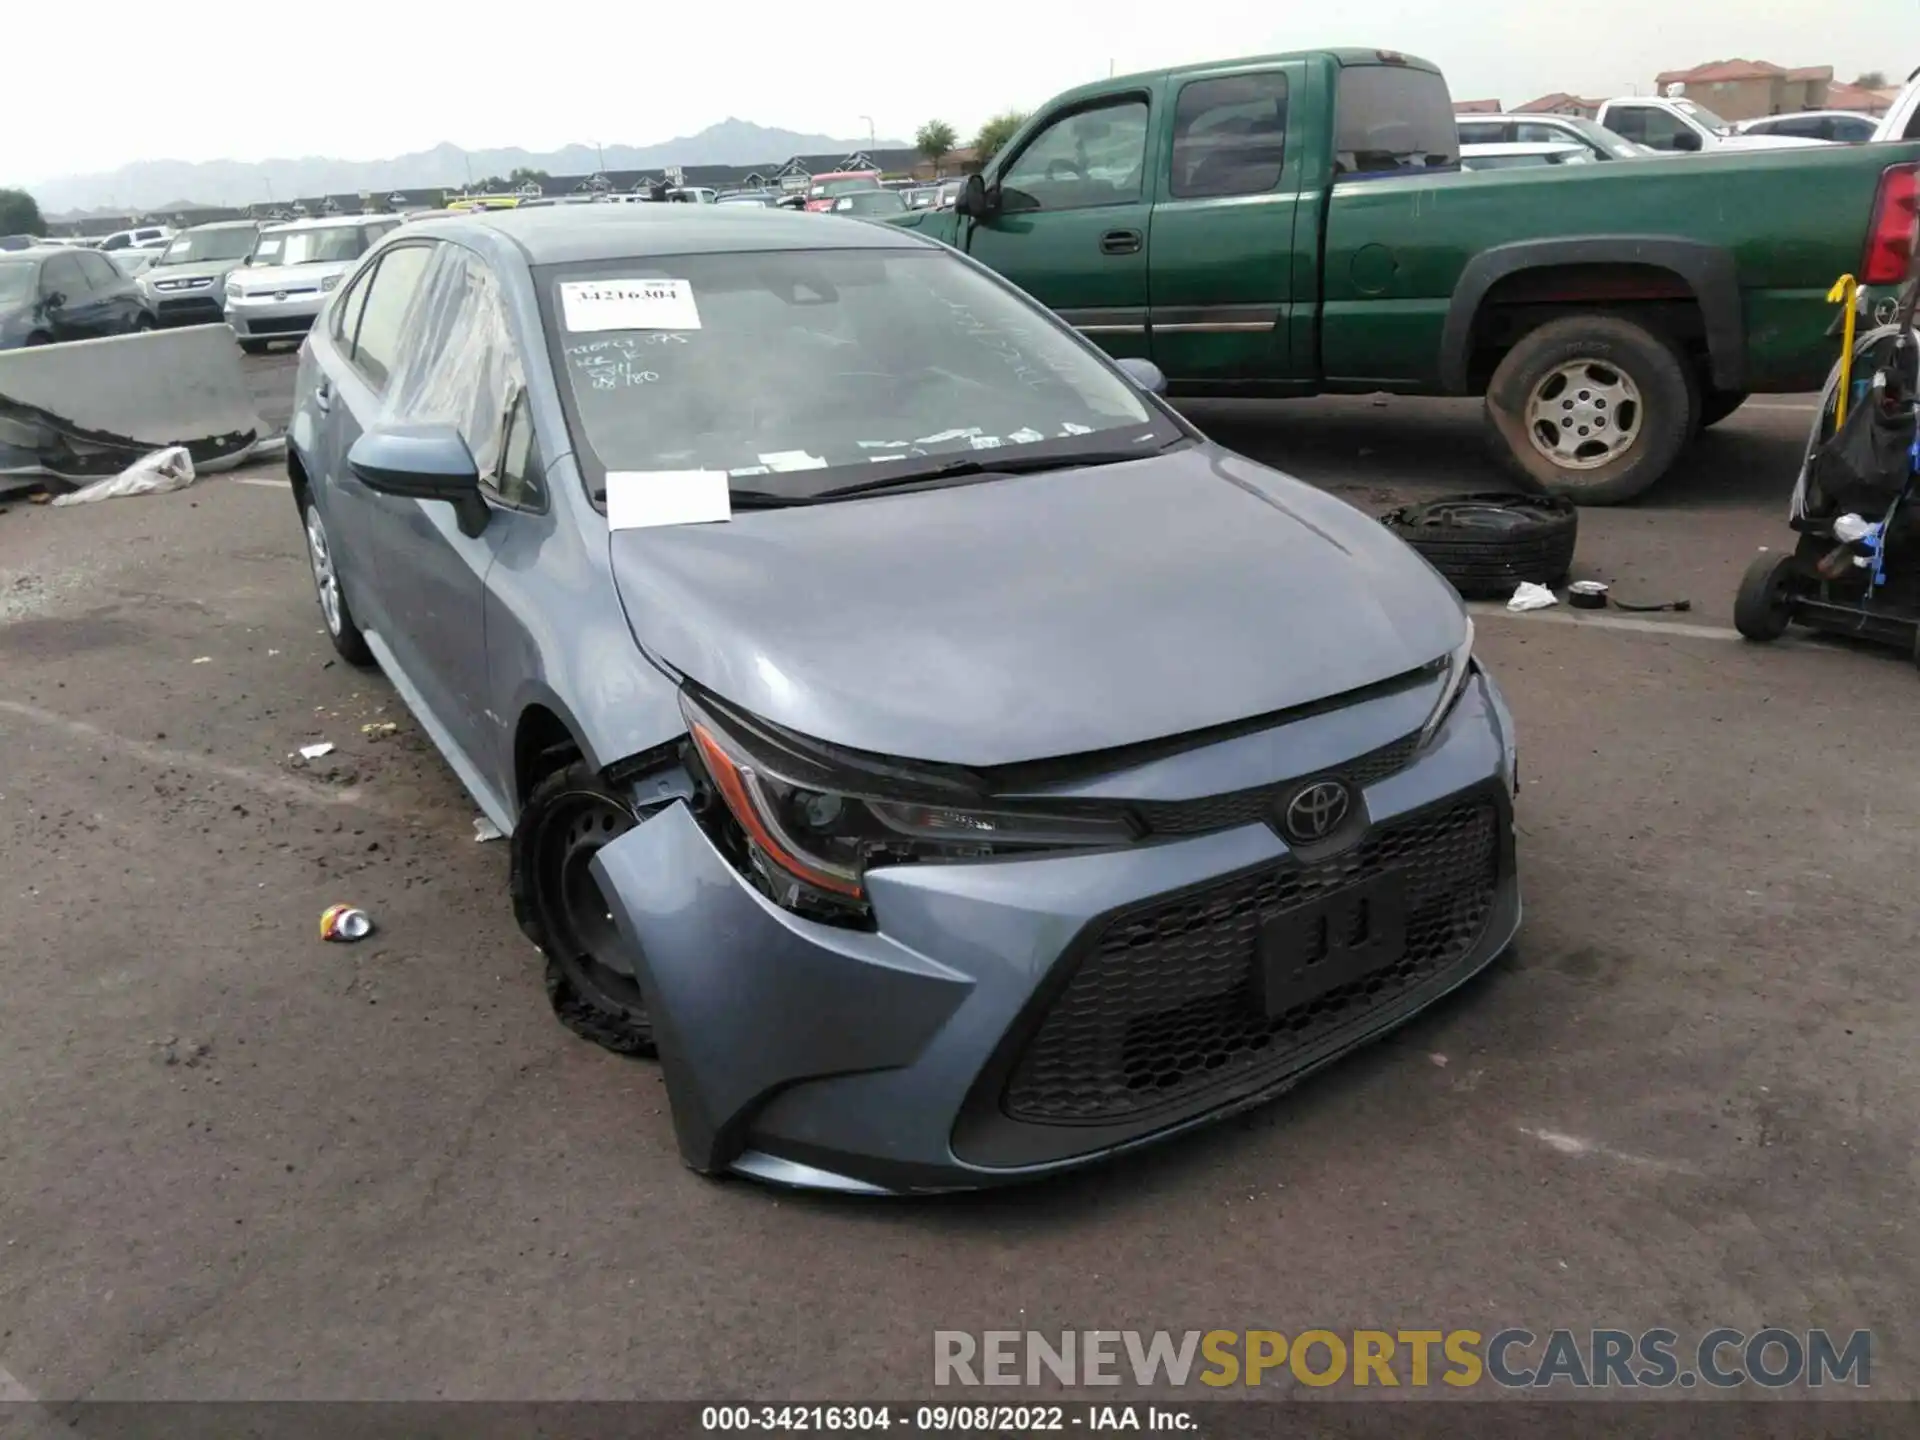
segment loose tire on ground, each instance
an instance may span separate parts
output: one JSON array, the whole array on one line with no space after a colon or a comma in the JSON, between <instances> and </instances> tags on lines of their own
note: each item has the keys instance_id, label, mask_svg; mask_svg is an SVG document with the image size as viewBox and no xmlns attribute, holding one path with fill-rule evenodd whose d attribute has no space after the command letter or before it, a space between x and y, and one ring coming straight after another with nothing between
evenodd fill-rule
<instances>
[{"instance_id":1,"label":"loose tire on ground","mask_svg":"<svg viewBox=\"0 0 1920 1440\"><path fill-rule=\"evenodd\" d=\"M1550 586L1563 584L1571 566L1577 542L1578 512L1572 502L1554 495L1483 491L1401 507L1381 517L1386 527L1429 560L1465 599L1506 598L1523 581Z\"/></svg>"},{"instance_id":2,"label":"loose tire on ground","mask_svg":"<svg viewBox=\"0 0 1920 1440\"><path fill-rule=\"evenodd\" d=\"M622 1055L649 1056L657 1052L639 981L606 963L618 938L611 915L588 866L595 851L639 823L629 801L604 785L588 765L578 761L546 777L531 794L511 838L510 888L516 920L545 958L545 988L556 1017L577 1035Z\"/></svg>"},{"instance_id":3,"label":"loose tire on ground","mask_svg":"<svg viewBox=\"0 0 1920 1440\"><path fill-rule=\"evenodd\" d=\"M1727 391L1708 388L1702 390L1697 428L1704 430L1731 416L1750 398L1750 391Z\"/></svg>"},{"instance_id":4,"label":"loose tire on ground","mask_svg":"<svg viewBox=\"0 0 1920 1440\"><path fill-rule=\"evenodd\" d=\"M1794 560L1792 552L1763 552L1754 557L1744 572L1735 601L1734 616L1736 629L1748 640L1763 643L1778 640L1790 626L1791 614L1787 584L1793 574Z\"/></svg>"},{"instance_id":5,"label":"loose tire on ground","mask_svg":"<svg viewBox=\"0 0 1920 1440\"><path fill-rule=\"evenodd\" d=\"M1484 414L1496 456L1527 484L1582 505L1613 505L1641 494L1665 474L1693 432L1698 397L1695 376L1670 345L1636 323L1597 312L1551 321L1526 334L1501 360L1488 387Z\"/></svg>"},{"instance_id":6,"label":"loose tire on ground","mask_svg":"<svg viewBox=\"0 0 1920 1440\"><path fill-rule=\"evenodd\" d=\"M349 663L362 668L374 667L376 661L353 617L339 574L332 542L319 511L310 495L301 493L300 512L317 599L329 637L337 653Z\"/></svg>"}]
</instances>

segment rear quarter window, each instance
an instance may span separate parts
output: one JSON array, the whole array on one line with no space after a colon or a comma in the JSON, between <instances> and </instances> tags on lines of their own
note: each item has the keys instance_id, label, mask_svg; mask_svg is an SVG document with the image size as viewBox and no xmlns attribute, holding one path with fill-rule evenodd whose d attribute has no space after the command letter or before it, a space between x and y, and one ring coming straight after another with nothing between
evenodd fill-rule
<instances>
[{"instance_id":1,"label":"rear quarter window","mask_svg":"<svg viewBox=\"0 0 1920 1440\"><path fill-rule=\"evenodd\" d=\"M1451 167L1458 163L1460 139L1445 78L1435 72L1405 65L1385 64L1343 66L1339 72L1335 122L1335 173L1348 176Z\"/></svg>"}]
</instances>

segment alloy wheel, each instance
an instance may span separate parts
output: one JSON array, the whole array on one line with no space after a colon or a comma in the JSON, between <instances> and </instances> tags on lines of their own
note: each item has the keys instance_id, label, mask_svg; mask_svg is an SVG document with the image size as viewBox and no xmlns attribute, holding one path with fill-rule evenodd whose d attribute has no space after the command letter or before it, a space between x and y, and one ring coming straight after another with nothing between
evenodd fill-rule
<instances>
[{"instance_id":1,"label":"alloy wheel","mask_svg":"<svg viewBox=\"0 0 1920 1440\"><path fill-rule=\"evenodd\" d=\"M1599 360L1579 359L1560 364L1541 379L1532 392L1526 412L1527 431L1535 448L1559 468L1590 471L1609 463L1629 450L1640 435L1643 409L1639 388L1623 370Z\"/></svg>"}]
</instances>

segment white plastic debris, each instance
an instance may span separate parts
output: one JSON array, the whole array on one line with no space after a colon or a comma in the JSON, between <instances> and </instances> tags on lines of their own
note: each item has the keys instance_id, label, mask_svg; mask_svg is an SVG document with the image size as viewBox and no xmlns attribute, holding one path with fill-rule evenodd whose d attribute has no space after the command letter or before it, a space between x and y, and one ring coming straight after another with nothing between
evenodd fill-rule
<instances>
[{"instance_id":1,"label":"white plastic debris","mask_svg":"<svg viewBox=\"0 0 1920 1440\"><path fill-rule=\"evenodd\" d=\"M71 493L58 496L51 502L58 507L128 496L164 493L184 488L194 483L197 477L189 452L182 446L171 446L148 454L116 475L97 481Z\"/></svg>"},{"instance_id":2,"label":"white plastic debris","mask_svg":"<svg viewBox=\"0 0 1920 1440\"><path fill-rule=\"evenodd\" d=\"M322 758L333 752L335 747L332 743L322 742L301 747L299 753L305 760L313 760Z\"/></svg>"},{"instance_id":3,"label":"white plastic debris","mask_svg":"<svg viewBox=\"0 0 1920 1440\"><path fill-rule=\"evenodd\" d=\"M1840 542L1850 544L1865 539L1876 527L1858 514L1849 513L1834 519L1831 527L1834 538Z\"/></svg>"},{"instance_id":4,"label":"white plastic debris","mask_svg":"<svg viewBox=\"0 0 1920 1440\"><path fill-rule=\"evenodd\" d=\"M1522 582L1507 603L1507 609L1511 612L1520 613L1547 608L1558 603L1557 598L1549 588L1530 582Z\"/></svg>"},{"instance_id":5,"label":"white plastic debris","mask_svg":"<svg viewBox=\"0 0 1920 1440\"><path fill-rule=\"evenodd\" d=\"M476 842L482 843L498 840L504 838L502 831L485 816L477 816L473 822Z\"/></svg>"}]
</instances>

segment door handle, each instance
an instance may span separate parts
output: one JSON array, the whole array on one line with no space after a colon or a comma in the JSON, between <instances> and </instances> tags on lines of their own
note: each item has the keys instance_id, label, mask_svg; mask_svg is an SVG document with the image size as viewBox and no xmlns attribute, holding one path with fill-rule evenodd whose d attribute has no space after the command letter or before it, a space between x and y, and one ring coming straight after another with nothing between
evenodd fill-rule
<instances>
[{"instance_id":1,"label":"door handle","mask_svg":"<svg viewBox=\"0 0 1920 1440\"><path fill-rule=\"evenodd\" d=\"M1106 232L1100 238L1100 252L1109 255L1121 255L1138 253L1142 247L1142 237L1140 231L1129 229L1119 229Z\"/></svg>"},{"instance_id":2,"label":"door handle","mask_svg":"<svg viewBox=\"0 0 1920 1440\"><path fill-rule=\"evenodd\" d=\"M331 394L331 388L324 379L317 383L313 393L316 406L323 412L330 410Z\"/></svg>"}]
</instances>

